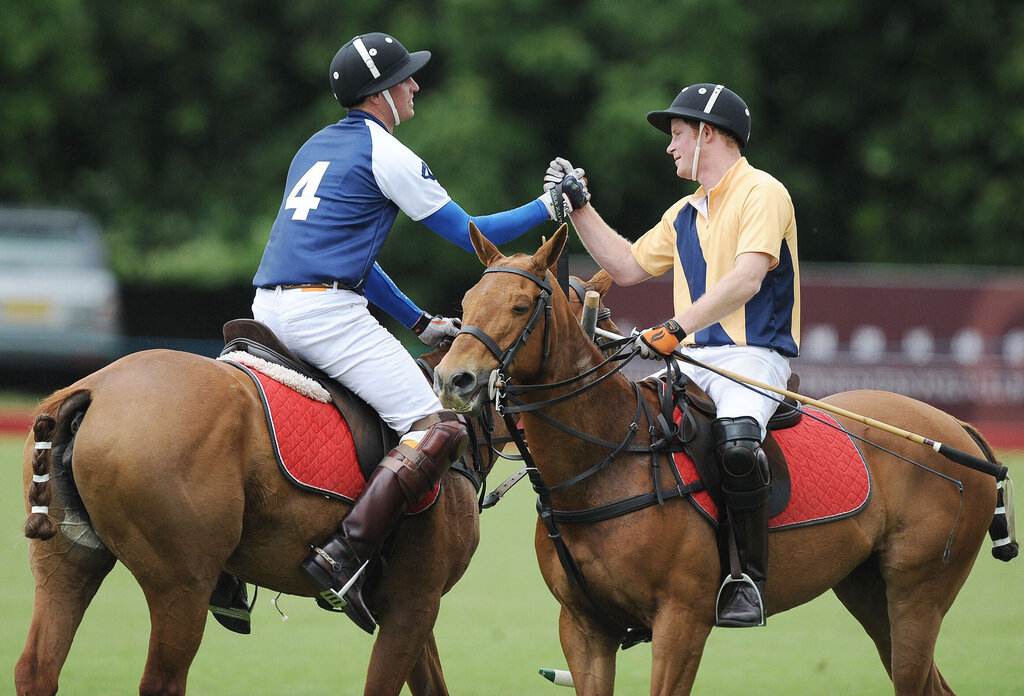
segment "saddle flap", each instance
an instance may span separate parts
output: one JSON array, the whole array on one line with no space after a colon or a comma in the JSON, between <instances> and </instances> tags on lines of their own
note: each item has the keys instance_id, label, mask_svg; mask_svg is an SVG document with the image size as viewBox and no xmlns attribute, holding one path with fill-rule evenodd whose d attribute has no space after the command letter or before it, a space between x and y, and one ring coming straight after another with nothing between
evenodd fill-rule
<instances>
[{"instance_id":1,"label":"saddle flap","mask_svg":"<svg viewBox=\"0 0 1024 696\"><path fill-rule=\"evenodd\" d=\"M347 423L352 433L359 463L364 475L367 479L385 455L397 442L397 435L386 425L373 408L345 387L318 369L304 362L297 356L262 322L249 319L235 319L226 323L223 328L225 344L224 352L240 350L278 365L291 369L320 383L330 394L335 406Z\"/></svg>"},{"instance_id":2,"label":"saddle flap","mask_svg":"<svg viewBox=\"0 0 1024 696\"><path fill-rule=\"evenodd\" d=\"M696 430L694 436L682 441L712 499L721 507L720 469L714 450L715 446L711 433L711 422L716 416L716 410L712 401L704 391L687 379L683 399L677 399L677 422L684 423L691 420ZM785 509L791 497L791 478L785 455L772 434L772 423L783 411L790 422L785 427L791 427L799 423L801 412L780 407L770 422L767 436L762 444L762 448L767 458L771 474L769 516L775 516ZM789 383L799 384L799 377L794 374ZM684 409L688 409L693 417L687 418Z\"/></svg>"}]
</instances>

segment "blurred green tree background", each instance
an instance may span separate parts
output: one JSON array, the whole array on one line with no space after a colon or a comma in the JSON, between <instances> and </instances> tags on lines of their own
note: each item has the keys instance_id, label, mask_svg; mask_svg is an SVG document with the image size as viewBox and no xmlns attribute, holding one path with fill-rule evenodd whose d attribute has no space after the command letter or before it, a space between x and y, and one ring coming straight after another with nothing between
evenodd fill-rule
<instances>
[{"instance_id":1,"label":"blurred green tree background","mask_svg":"<svg viewBox=\"0 0 1024 696\"><path fill-rule=\"evenodd\" d=\"M551 155L561 155L586 168L598 210L625 235L633 239L654 223L665 208L694 186L675 178L665 136L646 124L645 112L666 107L682 87L693 82L724 82L745 98L753 114L753 131L746 157L787 184L796 203L802 259L809 261L1024 265L1024 222L1018 211L1024 175L1024 4L1010 0L884 2L876 0L744 2L740 0L566 0L556 3L533 0L393 0L387 3L243 0L196 3L189 0L35 0L19 3L6 0L0 23L0 202L27 205L56 205L90 210L105 224L118 275L131 283L184 281L209 287L250 283L282 196L284 179L292 154L314 131L344 116L328 89L327 66L338 47L357 32L392 32L411 50L432 50L434 60L418 75L417 118L399 126L395 134L426 160L449 194L472 214L486 214L524 203L539 194L541 177ZM479 274L476 260L400 215L381 262L415 300L435 311L451 311L437 277L463 290ZM515 250L535 248L537 234L508 245Z\"/></svg>"}]
</instances>

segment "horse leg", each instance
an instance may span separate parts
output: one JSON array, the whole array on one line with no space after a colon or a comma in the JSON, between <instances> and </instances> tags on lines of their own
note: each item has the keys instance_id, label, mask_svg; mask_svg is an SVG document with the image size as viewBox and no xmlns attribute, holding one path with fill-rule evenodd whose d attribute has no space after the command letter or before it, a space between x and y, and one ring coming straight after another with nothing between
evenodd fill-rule
<instances>
[{"instance_id":1,"label":"horse leg","mask_svg":"<svg viewBox=\"0 0 1024 696\"><path fill-rule=\"evenodd\" d=\"M572 676L577 694L591 696L610 696L614 690L616 664L615 658L619 643L615 637L609 635L604 628L587 617L570 612L563 604L559 618L559 633L562 649Z\"/></svg>"},{"instance_id":2,"label":"horse leg","mask_svg":"<svg viewBox=\"0 0 1024 696\"><path fill-rule=\"evenodd\" d=\"M892 679L892 642L885 582L878 569L877 558L873 557L860 565L848 576L833 588L834 593L847 610L857 619L874 643L884 667Z\"/></svg>"},{"instance_id":3,"label":"horse leg","mask_svg":"<svg viewBox=\"0 0 1024 696\"><path fill-rule=\"evenodd\" d=\"M892 646L892 677L896 696L931 696L950 695L954 693L940 673L934 661L934 650L941 623L948 606L945 602L947 587L943 578L932 579L919 577L917 582L908 581L894 587L890 581L888 596Z\"/></svg>"},{"instance_id":4,"label":"horse leg","mask_svg":"<svg viewBox=\"0 0 1024 696\"><path fill-rule=\"evenodd\" d=\"M430 696L448 694L442 671L439 654L433 632L431 632L428 637L422 653L409 674L407 681L412 696Z\"/></svg>"},{"instance_id":5,"label":"horse leg","mask_svg":"<svg viewBox=\"0 0 1024 696\"><path fill-rule=\"evenodd\" d=\"M713 626L710 622L697 620L694 616L692 607L671 608L667 606L660 608L659 617L652 630L652 655L651 694L661 696L677 695L688 696L691 692L706 642Z\"/></svg>"},{"instance_id":6,"label":"horse leg","mask_svg":"<svg viewBox=\"0 0 1024 696\"><path fill-rule=\"evenodd\" d=\"M422 664L433 640L432 630L439 612L441 583L420 582L439 589L429 593L410 592L409 588L416 586L402 580L404 568L392 568L393 573L388 583L393 591L377 593L376 598L381 619L380 628L371 653L364 693L368 696L397 696L408 679L411 687L422 688L412 694L447 694L437 655L436 645L433 646L433 658L437 661L436 668ZM425 677L425 682L414 684L413 673L415 667L418 677Z\"/></svg>"},{"instance_id":7,"label":"horse leg","mask_svg":"<svg viewBox=\"0 0 1024 696\"><path fill-rule=\"evenodd\" d=\"M185 693L188 671L200 646L206 622L207 600L213 589L217 575L216 571L211 571L205 580L186 582L183 578L180 584L154 586L142 583L150 613L151 627L147 659L139 689L141 696L177 696Z\"/></svg>"},{"instance_id":8,"label":"horse leg","mask_svg":"<svg viewBox=\"0 0 1024 696\"><path fill-rule=\"evenodd\" d=\"M61 535L50 541L30 541L31 566L36 582L33 612L26 644L15 668L15 685L18 696L50 695L57 692L59 674L66 660L76 631L80 624L86 610L103 580L115 564L116 558L104 548L88 550L81 547L53 548L67 543Z\"/></svg>"}]
</instances>

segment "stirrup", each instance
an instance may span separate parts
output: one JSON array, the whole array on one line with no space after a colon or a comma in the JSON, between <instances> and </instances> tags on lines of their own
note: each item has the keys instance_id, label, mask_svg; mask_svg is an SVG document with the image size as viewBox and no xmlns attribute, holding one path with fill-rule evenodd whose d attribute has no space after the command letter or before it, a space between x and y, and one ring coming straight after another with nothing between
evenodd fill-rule
<instances>
[{"instance_id":1,"label":"stirrup","mask_svg":"<svg viewBox=\"0 0 1024 696\"><path fill-rule=\"evenodd\" d=\"M237 578L232 577L237 584L233 593L219 593L216 587L212 593L207 608L219 624L230 631L244 635L251 634L251 613L256 601L258 586L254 586L253 597L250 603L247 598L246 584Z\"/></svg>"},{"instance_id":2,"label":"stirrup","mask_svg":"<svg viewBox=\"0 0 1024 696\"><path fill-rule=\"evenodd\" d=\"M742 572L739 578L735 578L731 574L727 575L722 583L716 596L715 609L715 626L722 626L719 617L719 610L722 593L728 585L734 584L749 585L759 600L760 617L758 626L766 626L765 604L763 596L750 576Z\"/></svg>"},{"instance_id":3,"label":"stirrup","mask_svg":"<svg viewBox=\"0 0 1024 696\"><path fill-rule=\"evenodd\" d=\"M320 597L333 609L341 612L348 604L345 596L355 583L362 575L366 569L369 563L369 558L359 568L339 591L329 587L320 593Z\"/></svg>"}]
</instances>

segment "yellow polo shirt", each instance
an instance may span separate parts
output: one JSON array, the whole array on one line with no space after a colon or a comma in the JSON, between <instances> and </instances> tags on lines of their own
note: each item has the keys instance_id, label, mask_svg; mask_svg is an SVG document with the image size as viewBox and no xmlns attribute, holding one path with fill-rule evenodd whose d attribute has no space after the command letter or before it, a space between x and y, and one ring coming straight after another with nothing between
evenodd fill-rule
<instances>
[{"instance_id":1,"label":"yellow polo shirt","mask_svg":"<svg viewBox=\"0 0 1024 696\"><path fill-rule=\"evenodd\" d=\"M800 297L795 212L789 193L781 183L767 173L751 166L745 158L740 158L710 192L701 187L693 194L680 200L666 211L658 224L632 244L632 253L639 264L649 275L660 276L672 268L675 315L680 314L732 269L739 254L749 252L767 253L774 259L760 290L747 304L718 322L687 337L684 345L747 345L771 348L786 356L795 357L799 351L800 327ZM707 194L707 216L700 211L697 204Z\"/></svg>"}]
</instances>

